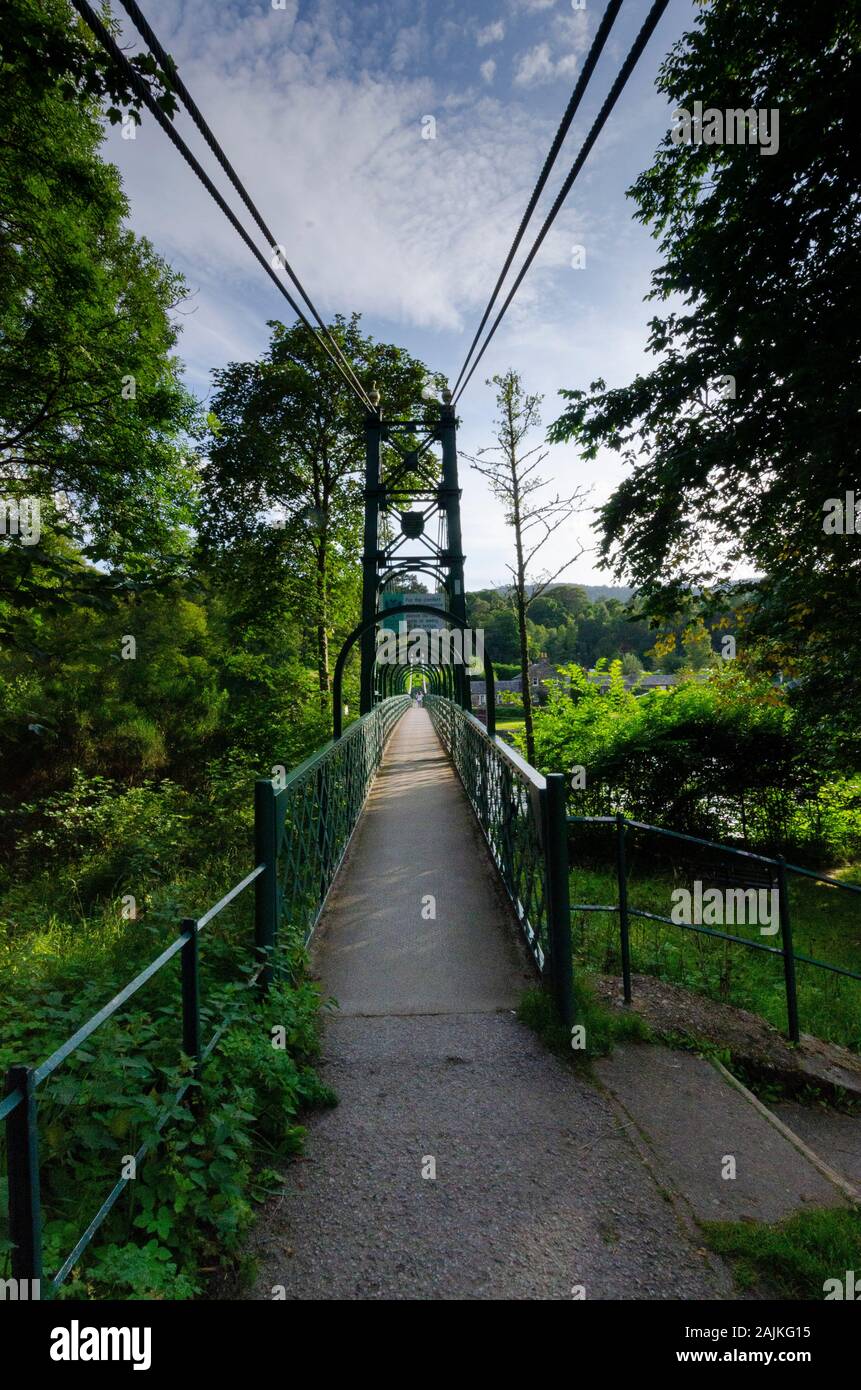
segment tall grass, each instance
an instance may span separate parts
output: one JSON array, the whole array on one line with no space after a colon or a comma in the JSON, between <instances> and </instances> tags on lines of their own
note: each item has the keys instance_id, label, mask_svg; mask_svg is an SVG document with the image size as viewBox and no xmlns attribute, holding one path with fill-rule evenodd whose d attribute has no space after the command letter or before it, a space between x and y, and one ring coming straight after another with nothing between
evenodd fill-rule
<instances>
[{"instance_id":1,"label":"tall grass","mask_svg":"<svg viewBox=\"0 0 861 1390\"><path fill-rule=\"evenodd\" d=\"M788 1022L782 958L675 926L630 916L630 933L633 970L692 988L713 999L756 1012L784 1033ZM861 972L861 899L831 886L790 876L789 893L795 952ZM800 1023L802 1031L861 1052L861 983L799 962L797 972ZM574 912L571 917L575 958L601 973L622 974L617 912ZM690 878L665 869L657 873L638 863L629 877L629 906L669 917L672 889L689 885ZM570 875L571 903L617 904L618 896L615 868L577 866ZM779 937L759 937L756 928L729 926L729 933L779 946ZM858 881L858 871L846 870L846 880Z\"/></svg>"}]
</instances>

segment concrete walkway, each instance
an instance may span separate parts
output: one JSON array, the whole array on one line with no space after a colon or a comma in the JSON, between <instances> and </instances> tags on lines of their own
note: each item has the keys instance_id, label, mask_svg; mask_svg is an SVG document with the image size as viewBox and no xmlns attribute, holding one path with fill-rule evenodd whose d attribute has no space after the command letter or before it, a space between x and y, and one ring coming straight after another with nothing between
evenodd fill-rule
<instances>
[{"instance_id":1,"label":"concrete walkway","mask_svg":"<svg viewBox=\"0 0 861 1390\"><path fill-rule=\"evenodd\" d=\"M698 1221L749 1220L775 1223L806 1207L845 1206L847 1196L830 1180L738 1090L734 1089L704 1057L663 1046L618 1045L610 1057L598 1059L596 1073L651 1147L658 1170L665 1174L669 1187L683 1195ZM783 1116L786 1123L801 1136L797 1123Z\"/></svg>"},{"instance_id":2,"label":"concrete walkway","mask_svg":"<svg viewBox=\"0 0 861 1390\"><path fill-rule=\"evenodd\" d=\"M340 1010L327 1025L322 1072L341 1098L339 1107L311 1119L305 1157L286 1172L285 1190L260 1217L252 1245L260 1273L250 1298L329 1299L659 1299L732 1297L728 1273L705 1252L642 1158L616 1106L550 1055L512 1013L521 991L535 980L520 948L513 920L462 789L435 736L426 712L414 708L399 724L318 931L313 955L325 989L339 1000ZM421 915L429 896L435 899L436 918Z\"/></svg>"}]
</instances>

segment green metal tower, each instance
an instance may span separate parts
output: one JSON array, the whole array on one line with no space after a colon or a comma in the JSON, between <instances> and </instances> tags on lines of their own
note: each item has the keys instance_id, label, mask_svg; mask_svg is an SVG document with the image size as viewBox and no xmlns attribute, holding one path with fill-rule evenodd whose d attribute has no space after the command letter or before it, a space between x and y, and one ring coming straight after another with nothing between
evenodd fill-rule
<instances>
[{"instance_id":1,"label":"green metal tower","mask_svg":"<svg viewBox=\"0 0 861 1390\"><path fill-rule=\"evenodd\" d=\"M448 612L465 622L466 614L456 435L456 417L449 390L444 392L439 418L431 424L415 420L385 421L381 412L379 392L374 388L370 394L373 410L366 416L366 454L362 621L370 624L376 615L382 620L381 595L385 585L416 571L430 576L444 593ZM369 713L374 702L375 627L370 625L361 638L360 713ZM469 678L462 666L455 667L457 701L469 709ZM441 461L434 449L434 445L441 445Z\"/></svg>"}]
</instances>

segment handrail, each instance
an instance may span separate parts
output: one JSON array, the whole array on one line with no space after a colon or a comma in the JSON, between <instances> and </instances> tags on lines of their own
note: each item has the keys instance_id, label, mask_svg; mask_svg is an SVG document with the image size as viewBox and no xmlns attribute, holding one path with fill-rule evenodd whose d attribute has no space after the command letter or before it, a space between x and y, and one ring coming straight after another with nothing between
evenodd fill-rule
<instances>
[{"instance_id":1,"label":"handrail","mask_svg":"<svg viewBox=\"0 0 861 1390\"><path fill-rule=\"evenodd\" d=\"M9 1222L12 1239L12 1273L15 1280L39 1280L41 1276L41 1244L36 1089L66 1060L175 956L182 956L183 975L182 1008L184 1051L193 1064L192 1073L164 1108L151 1138L145 1141L135 1158L138 1163L148 1152L173 1110L196 1080L200 1067L231 1023L223 1021L205 1047L201 1045L197 942L199 932L253 884L257 884L254 937L261 959L247 986L269 983L269 957L275 949L280 902L276 889L274 920L271 910L273 899L258 891L265 876L276 876L280 845L277 836L260 841L270 846L270 861L260 862L199 919L183 919L176 939L37 1067L13 1066L6 1073L6 1093L0 1102L0 1120L5 1120L9 1161ZM349 727L340 743L330 740L298 766L277 793L269 780L270 800L255 799L255 816L265 814L311 771L350 747L352 737L374 722L380 727L380 737L372 744L376 759L371 778L379 763L389 730L388 715L393 712L395 723L409 703L408 697L395 697L389 706L383 703ZM51 1282L52 1289L57 1289L92 1239L130 1179L119 1179ZM356 821L362 805L355 810ZM185 1040L194 1040L186 1049Z\"/></svg>"},{"instance_id":2,"label":"handrail","mask_svg":"<svg viewBox=\"0 0 861 1390\"><path fill-rule=\"evenodd\" d=\"M460 778L538 970L550 978L563 1018L571 1016L570 924L567 909L567 870L560 865L565 848L558 833L560 826L564 834L562 777L546 779L503 739L490 731L471 713L445 697L429 694L425 700L436 730Z\"/></svg>"}]
</instances>

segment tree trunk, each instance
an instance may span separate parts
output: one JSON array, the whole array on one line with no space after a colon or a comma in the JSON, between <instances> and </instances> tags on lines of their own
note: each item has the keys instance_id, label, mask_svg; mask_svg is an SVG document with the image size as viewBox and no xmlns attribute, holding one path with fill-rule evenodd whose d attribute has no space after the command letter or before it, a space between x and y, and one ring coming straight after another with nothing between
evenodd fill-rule
<instances>
[{"instance_id":1,"label":"tree trunk","mask_svg":"<svg viewBox=\"0 0 861 1390\"><path fill-rule=\"evenodd\" d=\"M526 607L524 590L519 588L516 597L518 626L520 649L520 657L527 756L527 761L534 766L535 755L531 687L529 680L528 639L526 625Z\"/></svg>"},{"instance_id":2,"label":"tree trunk","mask_svg":"<svg viewBox=\"0 0 861 1390\"><path fill-rule=\"evenodd\" d=\"M328 552L327 535L323 532L317 549L315 583L317 616L316 633L318 676L321 712L326 713L329 707L330 687L329 656L327 622L327 578Z\"/></svg>"}]
</instances>

